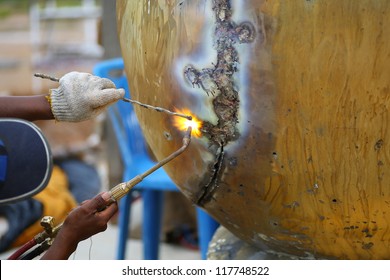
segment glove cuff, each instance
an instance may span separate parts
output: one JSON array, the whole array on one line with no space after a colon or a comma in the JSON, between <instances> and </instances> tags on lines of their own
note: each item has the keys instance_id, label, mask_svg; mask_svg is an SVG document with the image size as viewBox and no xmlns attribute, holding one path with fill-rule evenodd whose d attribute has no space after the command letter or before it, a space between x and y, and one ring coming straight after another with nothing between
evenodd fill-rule
<instances>
[{"instance_id":1,"label":"glove cuff","mask_svg":"<svg viewBox=\"0 0 390 280\"><path fill-rule=\"evenodd\" d=\"M69 105L67 101L61 88L57 88L59 89L51 89L50 92L50 100L51 108L53 115L57 121L63 121L74 122L74 116L72 116L71 110Z\"/></svg>"}]
</instances>

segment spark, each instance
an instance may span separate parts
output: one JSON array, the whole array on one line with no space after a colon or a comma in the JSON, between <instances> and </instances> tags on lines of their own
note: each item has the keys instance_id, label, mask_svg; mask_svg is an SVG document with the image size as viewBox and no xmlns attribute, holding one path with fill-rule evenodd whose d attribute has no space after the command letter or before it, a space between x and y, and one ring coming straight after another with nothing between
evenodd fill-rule
<instances>
[{"instance_id":1,"label":"spark","mask_svg":"<svg viewBox=\"0 0 390 280\"><path fill-rule=\"evenodd\" d=\"M175 112L179 114L187 115L192 117L191 120L186 118L175 118L174 121L174 125L179 129L184 131L188 129L188 127L192 127L192 134L196 137L200 137L201 133L200 129L202 125L202 121L201 121L194 116L188 109L178 110L176 108Z\"/></svg>"}]
</instances>

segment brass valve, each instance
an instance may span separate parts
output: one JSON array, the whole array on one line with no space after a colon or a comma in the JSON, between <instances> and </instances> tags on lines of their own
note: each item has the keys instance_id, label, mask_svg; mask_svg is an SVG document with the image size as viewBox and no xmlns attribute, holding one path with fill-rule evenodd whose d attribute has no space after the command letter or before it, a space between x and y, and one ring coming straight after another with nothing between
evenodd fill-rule
<instances>
[{"instance_id":1,"label":"brass valve","mask_svg":"<svg viewBox=\"0 0 390 280\"><path fill-rule=\"evenodd\" d=\"M46 233L50 236L53 234L54 224L54 218L51 216L44 216L41 220L40 224L44 229Z\"/></svg>"}]
</instances>

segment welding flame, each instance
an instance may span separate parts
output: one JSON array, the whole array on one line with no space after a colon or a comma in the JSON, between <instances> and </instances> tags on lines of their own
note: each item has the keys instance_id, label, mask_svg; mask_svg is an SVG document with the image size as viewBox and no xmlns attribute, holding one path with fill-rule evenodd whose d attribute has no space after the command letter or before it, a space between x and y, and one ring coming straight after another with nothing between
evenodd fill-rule
<instances>
[{"instance_id":1,"label":"welding flame","mask_svg":"<svg viewBox=\"0 0 390 280\"><path fill-rule=\"evenodd\" d=\"M202 125L202 122L193 115L188 109L178 110L176 109L175 111L180 114L182 114L187 115L192 117L192 121L182 117L178 117L174 118L174 125L181 130L185 131L190 125L192 128L192 135L196 137L200 137L201 133L200 129Z\"/></svg>"}]
</instances>

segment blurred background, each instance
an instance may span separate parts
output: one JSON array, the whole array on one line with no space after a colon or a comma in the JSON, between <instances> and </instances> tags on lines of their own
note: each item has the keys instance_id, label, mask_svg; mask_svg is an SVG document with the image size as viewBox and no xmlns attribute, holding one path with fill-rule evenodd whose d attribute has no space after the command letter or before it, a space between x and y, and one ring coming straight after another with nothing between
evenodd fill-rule
<instances>
[{"instance_id":1,"label":"blurred background","mask_svg":"<svg viewBox=\"0 0 390 280\"><path fill-rule=\"evenodd\" d=\"M117 40L115 12L115 1L102 1L88 0L36 1L20 0L16 1L0 0L0 95L26 95L47 94L50 88L55 88L59 85L55 82L34 77L34 73L44 73L58 78L71 71L87 72L91 73L94 66L98 61L120 56L120 48ZM94 149L100 148L105 126L104 115L99 118L91 121L73 124L49 122L38 122L50 142L55 156L60 156L82 152L87 156L91 156L95 153ZM120 166L113 166L111 176L114 184L120 177Z\"/></svg>"},{"instance_id":2,"label":"blurred background","mask_svg":"<svg viewBox=\"0 0 390 280\"><path fill-rule=\"evenodd\" d=\"M92 72L94 65L100 61L122 56L117 38L115 10L116 1L90 0L33 1L23 0L14 1L8 0L0 0L0 96L47 94L50 89L58 86L56 82L35 77L33 73L42 73L59 78L70 71ZM121 182L122 166L115 138L106 115L102 114L96 119L79 123L60 123L53 121L41 121L36 123L43 131L51 146L55 159L77 158L96 167L102 184L101 189L105 190ZM107 231L82 243L72 258L79 259L114 259L117 241L116 219L114 219ZM142 220L142 198L134 202L132 210L129 246L126 259L142 259L142 244L139 240ZM169 244L163 244L160 259L201 259L196 244L179 244L182 237L180 231ZM176 201L185 201L181 193L175 193L172 199ZM194 221L196 221L191 213L178 219ZM166 216L164 220L177 222L177 218ZM187 201L182 208L193 207ZM4 253L1 258L6 258L9 253ZM169 234L174 235L173 228ZM181 211L173 211L177 214Z\"/></svg>"}]
</instances>

